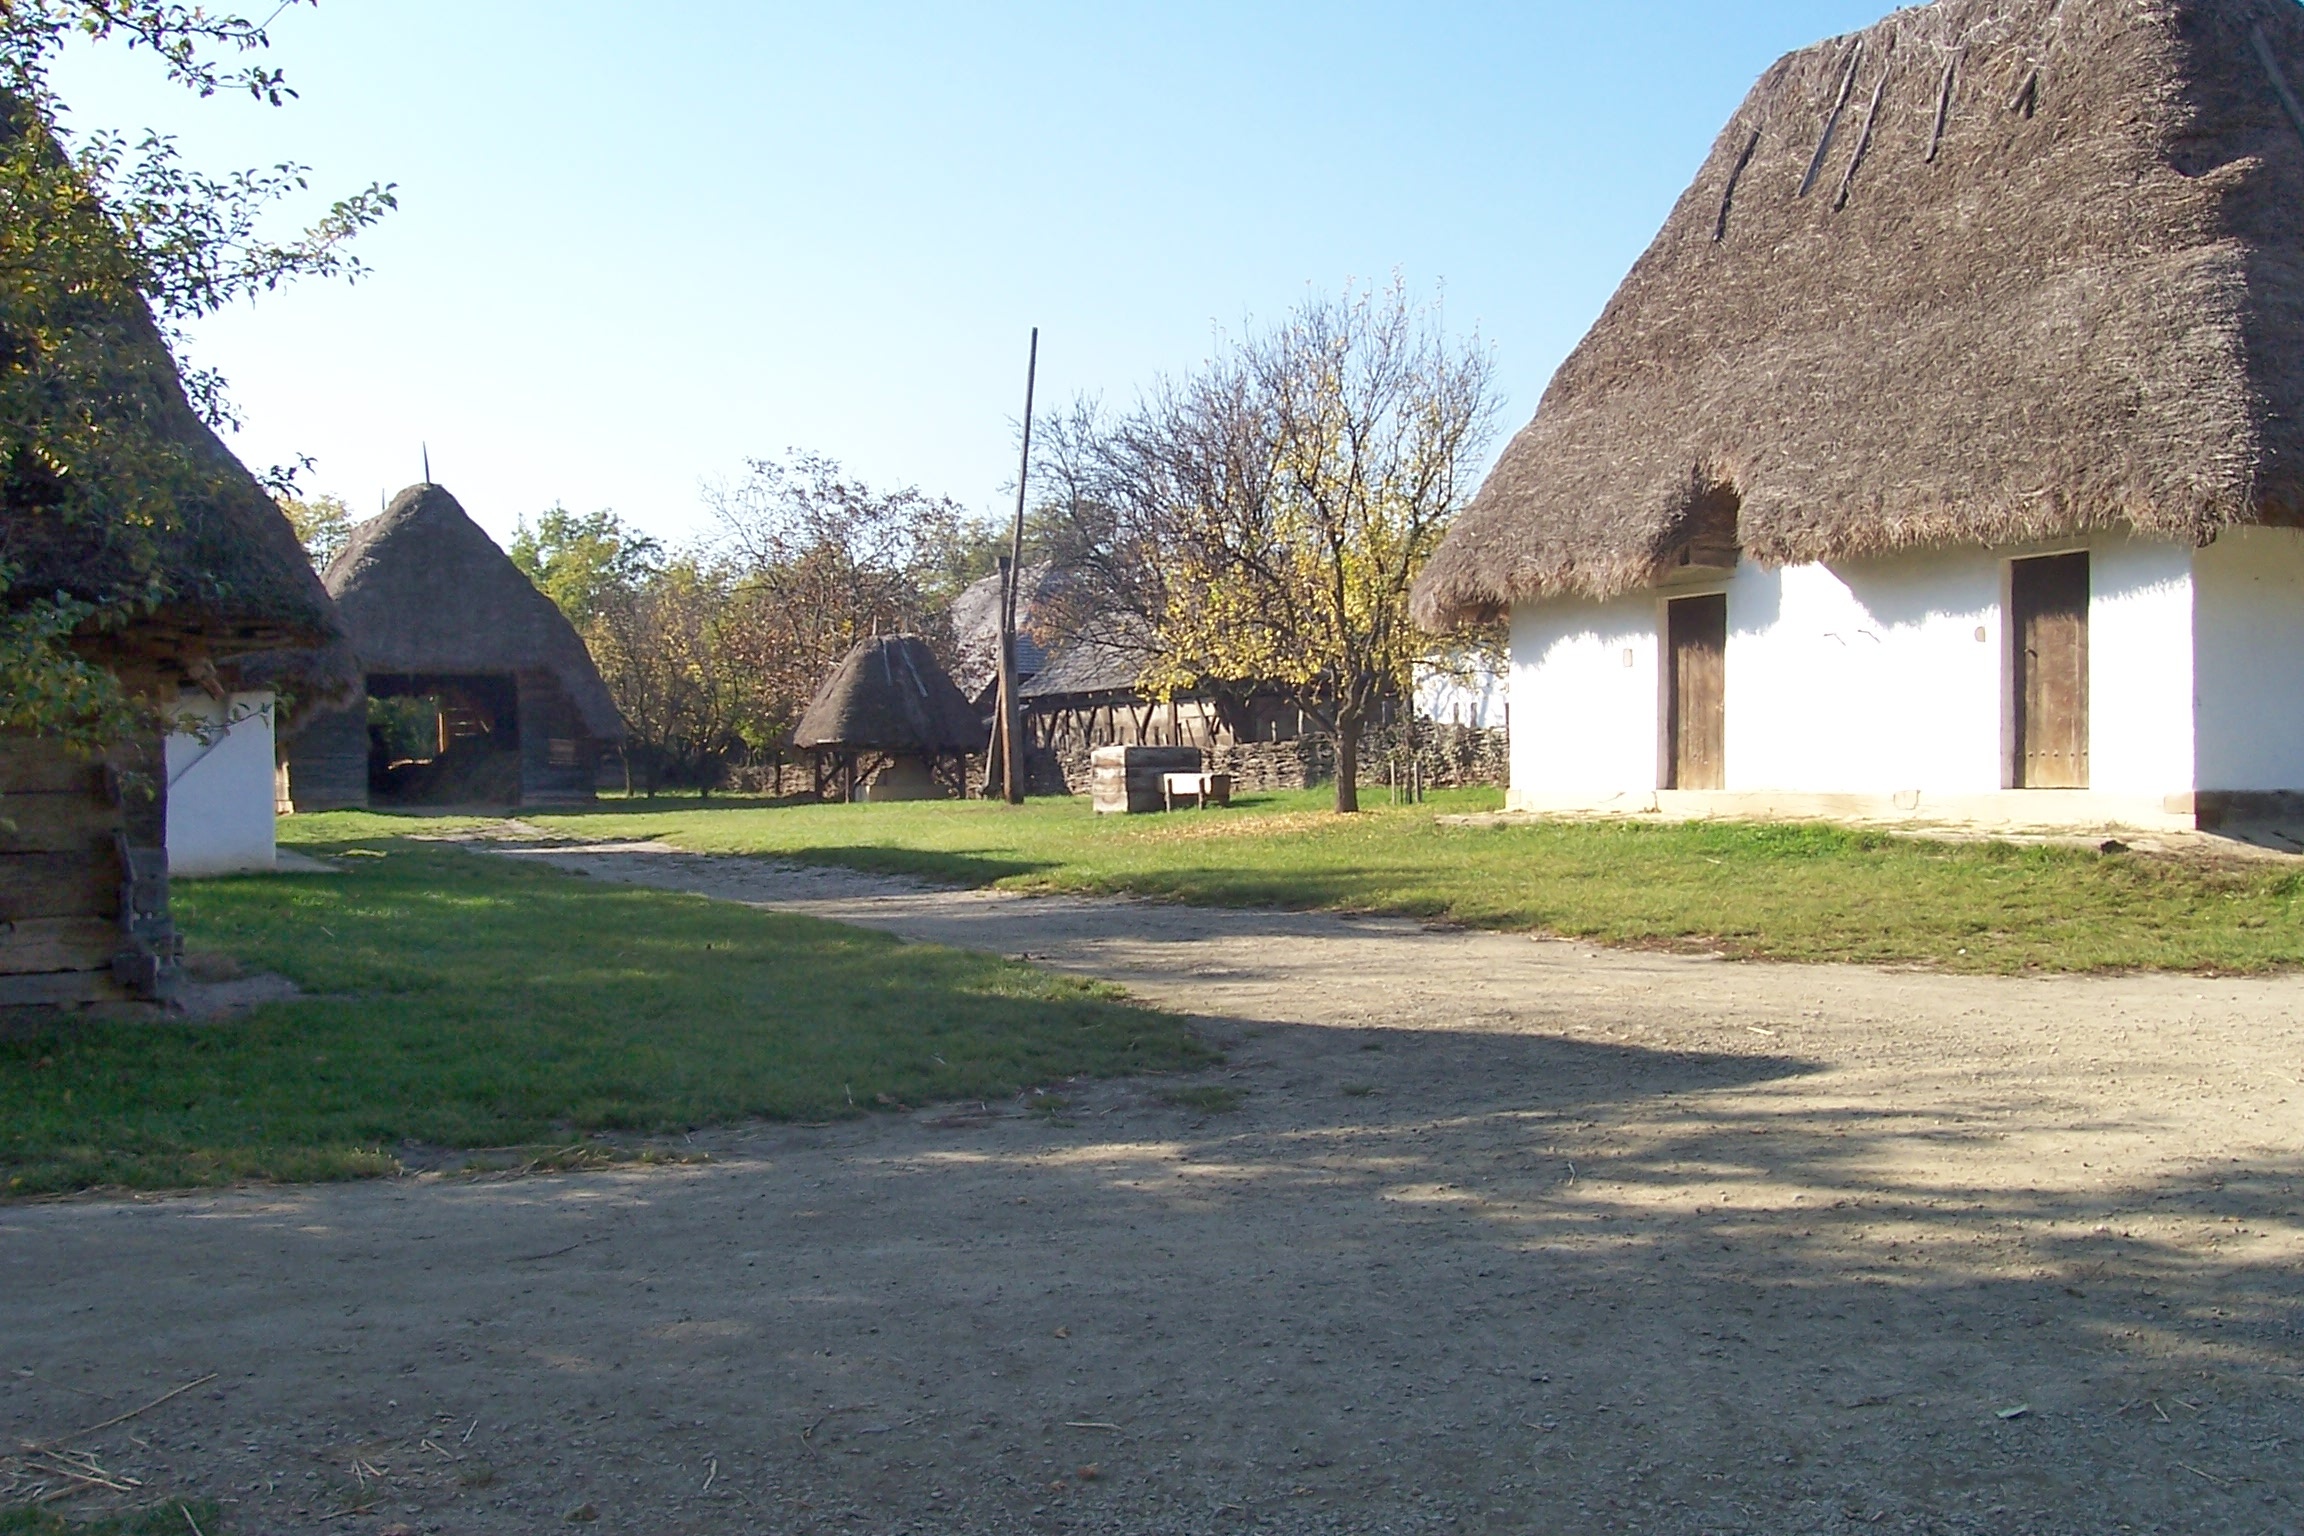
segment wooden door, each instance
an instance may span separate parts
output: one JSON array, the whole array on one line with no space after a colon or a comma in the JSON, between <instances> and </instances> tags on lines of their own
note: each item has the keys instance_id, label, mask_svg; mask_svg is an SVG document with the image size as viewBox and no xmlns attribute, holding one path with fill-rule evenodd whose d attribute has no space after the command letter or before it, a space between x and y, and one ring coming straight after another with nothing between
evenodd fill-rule
<instances>
[{"instance_id":1,"label":"wooden door","mask_svg":"<svg viewBox=\"0 0 2304 1536\"><path fill-rule=\"evenodd\" d=\"M1724 696L1727 601L1723 593L1669 601L1667 608L1667 633L1670 670L1667 701L1668 788L1696 790L1724 789Z\"/></svg>"},{"instance_id":2,"label":"wooden door","mask_svg":"<svg viewBox=\"0 0 2304 1536\"><path fill-rule=\"evenodd\" d=\"M2090 579L2088 554L2082 553L2013 561L2011 576L2011 633L2014 645L2013 699L2015 776L2017 787L2084 788L2089 782L2088 622Z\"/></svg>"}]
</instances>

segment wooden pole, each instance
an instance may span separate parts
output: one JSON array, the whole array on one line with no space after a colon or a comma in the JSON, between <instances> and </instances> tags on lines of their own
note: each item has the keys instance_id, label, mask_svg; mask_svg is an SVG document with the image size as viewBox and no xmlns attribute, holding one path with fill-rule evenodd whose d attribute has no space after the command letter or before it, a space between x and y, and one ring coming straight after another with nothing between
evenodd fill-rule
<instances>
[{"instance_id":1,"label":"wooden pole","mask_svg":"<svg viewBox=\"0 0 2304 1536\"><path fill-rule=\"evenodd\" d=\"M1034 326L1031 333L1016 503L1010 555L1003 562L1003 595L999 655L1000 732L1003 786L1007 803L1020 806L1025 800L1025 767L1020 739L1020 709L1015 672L1015 625L1018 589L1022 570L1022 544L1027 495L1036 375L1038 331Z\"/></svg>"},{"instance_id":2,"label":"wooden pole","mask_svg":"<svg viewBox=\"0 0 2304 1536\"><path fill-rule=\"evenodd\" d=\"M998 650L997 697L991 747L993 759L987 779L998 784L1002 798L1009 804L1021 804L1020 773L1014 768L1013 730L1020 713L1015 694L1010 596L1013 585L1013 558L1005 553L997 558L1002 592Z\"/></svg>"}]
</instances>

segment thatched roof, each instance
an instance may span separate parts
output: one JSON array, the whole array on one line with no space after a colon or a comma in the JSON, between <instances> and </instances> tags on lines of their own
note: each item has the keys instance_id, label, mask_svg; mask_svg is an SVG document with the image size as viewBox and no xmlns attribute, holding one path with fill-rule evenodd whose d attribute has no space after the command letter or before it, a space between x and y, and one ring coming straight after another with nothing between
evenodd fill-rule
<instances>
[{"instance_id":1,"label":"thatched roof","mask_svg":"<svg viewBox=\"0 0 2304 1536\"><path fill-rule=\"evenodd\" d=\"M508 674L546 670L554 675L594 737L616 741L625 735L623 723L582 640L556 605L540 591L444 488L426 483L405 489L380 516L358 525L325 576L366 674Z\"/></svg>"},{"instance_id":2,"label":"thatched roof","mask_svg":"<svg viewBox=\"0 0 2304 1536\"><path fill-rule=\"evenodd\" d=\"M927 642L916 634L869 638L852 648L822 685L796 727L793 743L802 750L870 750L906 755L930 756L983 751L987 737L985 724L936 659Z\"/></svg>"},{"instance_id":3,"label":"thatched roof","mask_svg":"<svg viewBox=\"0 0 2304 1536\"><path fill-rule=\"evenodd\" d=\"M1435 556L1417 589L1418 617L1435 626L1495 613L1515 601L1554 594L1607 595L1648 582L1702 520L1732 511L1744 553L1767 564L1830 560L1926 544L2023 542L2108 527L2197 542L2229 523L2294 520L2304 508L2304 145L2304 11L2290 0L1941 0L1780 60L1754 88L1681 201Z\"/></svg>"},{"instance_id":4,"label":"thatched roof","mask_svg":"<svg viewBox=\"0 0 2304 1536\"><path fill-rule=\"evenodd\" d=\"M105 642L218 659L282 644L322 646L342 638L335 612L284 514L190 404L176 363L146 305L132 294L119 302L82 295L83 311L69 317L19 315L19 324L38 318L76 333L76 351L98 360L100 378L85 397L56 401L59 414L80 414L120 441L164 445L148 458L150 471L167 476L170 515L153 536L126 527L114 488L53 478L31 455L0 473L0 558L18 567L18 578L0 594L0 606L61 593L102 602L121 592L141 592L154 578L165 595L158 611ZM0 90L0 144L15 144L30 124L21 99Z\"/></svg>"}]
</instances>

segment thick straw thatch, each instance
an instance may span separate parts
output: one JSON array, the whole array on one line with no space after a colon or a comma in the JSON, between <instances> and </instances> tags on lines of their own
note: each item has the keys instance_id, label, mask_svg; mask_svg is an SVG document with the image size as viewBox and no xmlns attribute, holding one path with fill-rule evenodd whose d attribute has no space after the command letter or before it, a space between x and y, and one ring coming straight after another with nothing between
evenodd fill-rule
<instances>
[{"instance_id":1,"label":"thick straw thatch","mask_svg":"<svg viewBox=\"0 0 2304 1536\"><path fill-rule=\"evenodd\" d=\"M1607 595L1646 583L1703 522L1732 510L1744 553L1768 564L1829 560L1924 544L2021 542L2125 525L2149 536L2201 541L2228 523L2296 520L2304 496L2304 109L2283 94L2304 89L2304 12L2290 0L1942 0L1785 58L1765 75L1715 145L1702 171L1433 559L1417 590L1417 616L1437 628L1550 594Z\"/></svg>"},{"instance_id":2,"label":"thick straw thatch","mask_svg":"<svg viewBox=\"0 0 2304 1536\"><path fill-rule=\"evenodd\" d=\"M280 509L191 405L166 343L143 300L131 294L116 302L97 301L71 322L80 350L105 359L99 397L56 402L67 413L85 413L117 438L169 444L178 452L171 517L150 541L117 525L108 486L80 490L19 464L0 477L0 556L18 568L14 585L0 593L0 604L61 593L103 601L156 575L164 596L160 610L104 643L216 660L279 645L326 646L342 638L333 608ZM29 107L16 94L0 89L0 144L14 145L30 127Z\"/></svg>"},{"instance_id":3,"label":"thick straw thatch","mask_svg":"<svg viewBox=\"0 0 2304 1536\"><path fill-rule=\"evenodd\" d=\"M595 739L621 740L625 726L583 642L557 606L541 592L443 487L427 484L404 489L381 515L358 526L327 572L327 586L342 613L365 674L483 675L551 672Z\"/></svg>"},{"instance_id":4,"label":"thick straw thatch","mask_svg":"<svg viewBox=\"0 0 2304 1536\"><path fill-rule=\"evenodd\" d=\"M820 688L795 729L794 744L802 750L867 751L930 757L982 751L986 743L986 726L920 636L901 635L868 639L853 647Z\"/></svg>"}]
</instances>

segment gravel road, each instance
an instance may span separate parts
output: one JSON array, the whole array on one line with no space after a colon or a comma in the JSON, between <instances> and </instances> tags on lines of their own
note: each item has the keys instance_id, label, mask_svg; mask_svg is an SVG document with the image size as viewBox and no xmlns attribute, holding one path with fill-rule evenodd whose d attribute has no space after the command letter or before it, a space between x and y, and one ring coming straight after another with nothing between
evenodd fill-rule
<instances>
[{"instance_id":1,"label":"gravel road","mask_svg":"<svg viewBox=\"0 0 2304 1536\"><path fill-rule=\"evenodd\" d=\"M643 847L505 849L506 855L1030 958L1195 1015L1229 1059L1192 1079L1062 1085L1054 1102L950 1106L823 1127L756 1126L696 1135L710 1162L545 1178L431 1176L357 1185L0 1206L0 1435L45 1442L212 1374L196 1389L61 1447L137 1490L223 1499L230 1532L783 1532L2289 1532L2304 1524L2304 982L2162 976L1990 980L1860 968L1742 965L1380 921L991 894ZM59 1484L52 1454L8 1462L0 1488Z\"/></svg>"}]
</instances>

